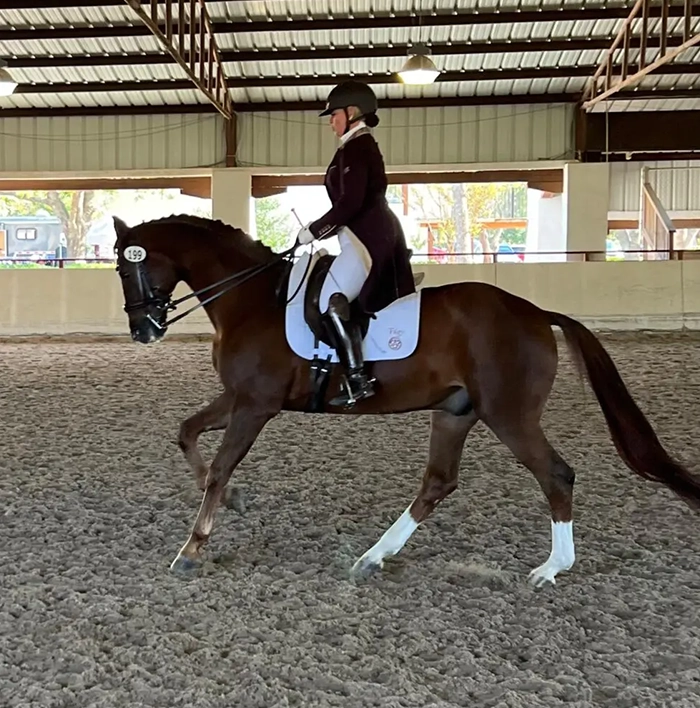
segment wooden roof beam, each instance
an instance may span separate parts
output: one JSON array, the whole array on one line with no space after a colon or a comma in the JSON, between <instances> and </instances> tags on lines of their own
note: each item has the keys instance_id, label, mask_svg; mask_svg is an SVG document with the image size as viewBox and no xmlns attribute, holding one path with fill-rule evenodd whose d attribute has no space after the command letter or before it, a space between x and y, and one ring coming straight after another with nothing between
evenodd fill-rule
<instances>
[{"instance_id":1,"label":"wooden roof beam","mask_svg":"<svg viewBox=\"0 0 700 708\"><path fill-rule=\"evenodd\" d=\"M582 97L581 93L522 94L390 99L380 101L381 109L400 108L460 107L475 106L579 104ZM209 103L177 104L88 107L75 106L55 108L10 108L0 109L0 118L94 116L185 114L211 114L217 110ZM297 102L258 102L236 103L235 113L320 111L325 105L324 101L301 101ZM700 99L700 89L682 90L656 90L636 91L624 95L624 100L675 99ZM660 118L663 112L631 112L624 115L638 115L650 120L658 113ZM679 111L676 116L688 115L688 119L700 120L700 111ZM605 114L587 114L592 117Z\"/></svg>"},{"instance_id":2,"label":"wooden roof beam","mask_svg":"<svg viewBox=\"0 0 700 708\"><path fill-rule=\"evenodd\" d=\"M0 109L0 118L93 116L193 114L211 114L217 110L209 103L189 104L138 105L124 106L93 106L87 107L75 106L55 108L10 108ZM396 99L382 100L380 104L381 108L448 107L499 105L541 105L577 103L581 97L580 92L566 94L528 94L431 98ZM325 101L309 101L305 102L274 102L236 103L234 109L237 114L248 112L313 111L318 111L325 107Z\"/></svg>"},{"instance_id":3,"label":"wooden roof beam","mask_svg":"<svg viewBox=\"0 0 700 708\"><path fill-rule=\"evenodd\" d=\"M390 99L380 101L381 109L400 108L461 107L472 106L578 104L582 97L581 93L550 93L546 94L523 94ZM77 106L54 108L10 108L0 109L0 118L94 116L187 114L208 114L217 111L210 103L195 104L177 104L85 107ZM301 101L297 102L258 102L236 103L235 113L320 111L325 105L324 101ZM683 90L658 90L636 91L624 95L624 100L675 99L700 99L700 89ZM679 116L687 114L696 121L700 120L700 111L680 111L674 115ZM625 113L625 115L642 115L650 120L659 112ZM599 114L588 114L595 117Z\"/></svg>"},{"instance_id":4,"label":"wooden roof beam","mask_svg":"<svg viewBox=\"0 0 700 708\"><path fill-rule=\"evenodd\" d=\"M662 152L667 153L700 152L700 132L697 127L700 116L700 111L685 110L675 111L666 111L651 111L611 112L607 114L603 112L585 114L585 140L583 150L590 160L599 154L602 159L613 154L620 154L624 160L626 154ZM680 157L671 159L684 159Z\"/></svg>"},{"instance_id":5,"label":"wooden roof beam","mask_svg":"<svg viewBox=\"0 0 700 708\"><path fill-rule=\"evenodd\" d=\"M409 45L376 46L353 46L349 47L246 50L220 50L222 63L243 63L281 61L346 59L350 58L403 57L408 53ZM544 40L528 40L508 42L433 43L429 44L433 56L518 53L604 50L610 46L611 38L567 38ZM11 56L12 68L23 69L32 68L158 65L170 62L170 58L163 53L49 56ZM668 46L677 46L683 41L680 37L668 37ZM649 38L646 47L660 47L660 38ZM641 48L641 39L632 39L631 49Z\"/></svg>"},{"instance_id":6,"label":"wooden roof beam","mask_svg":"<svg viewBox=\"0 0 700 708\"><path fill-rule=\"evenodd\" d=\"M164 80L166 81L104 82L80 83L44 83L40 84L20 83L14 94L54 94L77 93L164 91L185 90L193 87L188 80ZM530 79L547 79L583 77L590 76L591 66L571 66L569 67L551 67L497 70L472 70L441 73L435 83L499 81ZM325 86L331 86L351 77L339 75L323 75L319 76L304 75L300 76L265 77L229 77L226 81L228 88L250 88ZM401 79L397 74L387 73L352 77L372 85L401 84ZM657 73L676 75L700 74L700 64L674 65L660 67ZM216 106L225 115L221 106Z\"/></svg>"}]
</instances>

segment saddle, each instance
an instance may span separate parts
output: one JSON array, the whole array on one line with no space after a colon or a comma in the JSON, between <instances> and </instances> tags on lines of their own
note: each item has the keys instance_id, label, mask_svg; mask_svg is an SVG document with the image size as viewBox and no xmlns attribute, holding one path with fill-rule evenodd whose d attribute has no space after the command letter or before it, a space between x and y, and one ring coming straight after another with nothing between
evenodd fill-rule
<instances>
[{"instance_id":1,"label":"saddle","mask_svg":"<svg viewBox=\"0 0 700 708\"><path fill-rule=\"evenodd\" d=\"M309 274L304 303L304 316L307 324L316 338L327 345L336 348L324 322L326 318L321 314L319 305L320 295L326 275L337 256L327 254L319 257ZM368 332L370 321L375 316L365 312L360 308L356 299L350 305L350 311L351 323L359 326L363 340ZM292 268L292 263L286 263L276 288L276 297L278 304L285 307L287 291ZM417 288L424 279L425 272L414 273L414 283ZM414 252L409 249L408 254L410 258Z\"/></svg>"},{"instance_id":2,"label":"saddle","mask_svg":"<svg viewBox=\"0 0 700 708\"><path fill-rule=\"evenodd\" d=\"M317 340L336 349L338 344L334 341L334 330L327 316L320 313L320 296L327 273L337 256L327 254L320 257L313 268L308 280L304 301L304 314L305 320ZM350 304L350 318L351 324L359 327L362 339L364 339L369 328L370 320L374 315L364 312L355 298Z\"/></svg>"},{"instance_id":3,"label":"saddle","mask_svg":"<svg viewBox=\"0 0 700 708\"><path fill-rule=\"evenodd\" d=\"M320 297L326 277L336 257L323 251L316 253L312 260L307 253L298 262L284 261L276 289L277 305L286 310L285 324L287 340L293 351L310 362L311 390L307 410L311 412L324 411L325 392L337 359L340 343L335 341L337 334L328 314L322 315L320 311ZM420 295L392 304L377 314L365 312L356 300L350 303L350 325L358 328L361 340L370 353L368 362L404 358L411 355L417 345L420 305ZM414 274L416 289L423 279L424 273ZM295 280L292 287L290 280L293 272ZM297 304L288 306L293 301ZM335 349L335 357L331 353Z\"/></svg>"}]
</instances>

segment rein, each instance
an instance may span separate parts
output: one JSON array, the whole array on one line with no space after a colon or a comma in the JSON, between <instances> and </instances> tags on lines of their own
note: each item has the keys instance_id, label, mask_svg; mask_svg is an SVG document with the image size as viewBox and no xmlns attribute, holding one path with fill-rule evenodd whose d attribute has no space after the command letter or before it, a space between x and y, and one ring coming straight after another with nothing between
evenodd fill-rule
<instances>
[{"instance_id":1,"label":"rein","mask_svg":"<svg viewBox=\"0 0 700 708\"><path fill-rule=\"evenodd\" d=\"M161 324L149 315L148 318L154 326L161 330L165 330L171 325L185 317L194 311L214 301L234 288L244 283L259 274L277 265L284 260L290 261L298 245L296 242L292 247L280 253L270 262L256 265L226 277L212 284L172 301L169 297L160 296L151 285L147 272L143 266L143 262L136 263L136 271L144 297L137 303L123 306L126 313L152 303L160 307L162 311L172 312L182 303L199 296L221 286L225 287L187 310ZM310 262L295 294L285 304L291 302L300 290L307 275Z\"/></svg>"},{"instance_id":2,"label":"rein","mask_svg":"<svg viewBox=\"0 0 700 708\"><path fill-rule=\"evenodd\" d=\"M225 278L199 290L195 291L176 300L168 303L166 310L173 311L182 303L192 298L200 295L221 285L228 284L228 286L219 292L214 294L203 300L184 312L168 320L163 324L162 328L165 329L197 309L206 305L258 274L278 263L282 258L269 263L255 266Z\"/></svg>"},{"instance_id":3,"label":"rein","mask_svg":"<svg viewBox=\"0 0 700 708\"><path fill-rule=\"evenodd\" d=\"M210 285L188 294L168 304L167 311L174 311L182 303L222 285L228 285L224 289L212 295L180 314L168 320L161 327L165 329L197 309L206 305L257 275L285 260L288 260L298 246L294 244L291 248L277 255L275 259L270 262L253 266L242 271L226 277Z\"/></svg>"}]
</instances>

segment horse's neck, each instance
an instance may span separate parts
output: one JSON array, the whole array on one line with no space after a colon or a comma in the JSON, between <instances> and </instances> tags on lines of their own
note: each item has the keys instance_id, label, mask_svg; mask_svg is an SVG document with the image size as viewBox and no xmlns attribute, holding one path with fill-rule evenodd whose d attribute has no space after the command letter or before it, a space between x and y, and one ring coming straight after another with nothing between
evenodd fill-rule
<instances>
[{"instance_id":1,"label":"horse's neck","mask_svg":"<svg viewBox=\"0 0 700 708\"><path fill-rule=\"evenodd\" d=\"M206 247L207 243L202 242L191 252L195 255L186 258L182 264L184 273L183 282L195 293L231 277L232 279L195 296L200 303L217 294L222 294L203 306L209 318L216 327L225 320L237 319L250 309L249 301L239 295L241 291L248 291L250 286L262 276L256 275L249 279L245 277L247 271L264 263L233 249ZM239 284L236 274L241 276Z\"/></svg>"},{"instance_id":2,"label":"horse's neck","mask_svg":"<svg viewBox=\"0 0 700 708\"><path fill-rule=\"evenodd\" d=\"M208 244L202 240L191 251L192 255L185 258L182 265L185 274L184 281L194 292L209 286L219 281L243 272L256 266L258 262L245 254L234 250L215 246L220 244ZM211 295L213 291L208 291L201 296L205 299Z\"/></svg>"}]
</instances>

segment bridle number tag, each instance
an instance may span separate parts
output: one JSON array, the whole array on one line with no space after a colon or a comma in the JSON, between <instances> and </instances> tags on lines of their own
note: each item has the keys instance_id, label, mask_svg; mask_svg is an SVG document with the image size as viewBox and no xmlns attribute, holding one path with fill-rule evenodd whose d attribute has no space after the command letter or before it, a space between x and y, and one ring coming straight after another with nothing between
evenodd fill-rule
<instances>
[{"instance_id":1,"label":"bridle number tag","mask_svg":"<svg viewBox=\"0 0 700 708\"><path fill-rule=\"evenodd\" d=\"M144 261L147 255L146 251L143 247L136 245L125 247L124 252L124 258L128 261L134 263L138 263Z\"/></svg>"}]
</instances>

